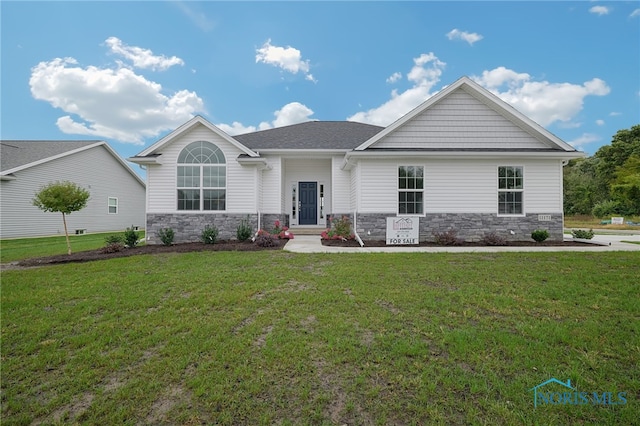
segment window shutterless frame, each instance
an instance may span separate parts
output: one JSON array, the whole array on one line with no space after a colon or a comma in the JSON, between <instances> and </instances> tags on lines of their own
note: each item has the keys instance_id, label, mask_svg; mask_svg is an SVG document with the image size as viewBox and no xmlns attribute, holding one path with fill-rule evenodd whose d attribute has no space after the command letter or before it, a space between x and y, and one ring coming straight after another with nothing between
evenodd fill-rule
<instances>
[{"instance_id":1,"label":"window shutterless frame","mask_svg":"<svg viewBox=\"0 0 640 426\"><path fill-rule=\"evenodd\" d=\"M399 216L408 215L406 216L424 215L424 166L420 165L399 165L397 171L398 211Z\"/></svg>"},{"instance_id":2,"label":"window shutterless frame","mask_svg":"<svg viewBox=\"0 0 640 426\"><path fill-rule=\"evenodd\" d=\"M498 216L524 216L524 166L502 165L497 166L497 212Z\"/></svg>"},{"instance_id":3,"label":"window shutterless frame","mask_svg":"<svg viewBox=\"0 0 640 426\"><path fill-rule=\"evenodd\" d=\"M116 197L108 197L108 214L117 214L118 212L118 198Z\"/></svg>"}]
</instances>

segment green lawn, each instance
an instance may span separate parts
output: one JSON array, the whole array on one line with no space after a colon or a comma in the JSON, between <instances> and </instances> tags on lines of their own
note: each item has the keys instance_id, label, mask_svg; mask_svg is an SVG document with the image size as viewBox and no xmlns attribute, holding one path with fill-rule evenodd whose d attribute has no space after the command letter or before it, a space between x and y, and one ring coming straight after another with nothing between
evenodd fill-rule
<instances>
[{"instance_id":1,"label":"green lawn","mask_svg":"<svg viewBox=\"0 0 640 426\"><path fill-rule=\"evenodd\" d=\"M2 263L5 263L32 257L41 257L68 253L65 236L61 236L45 237L38 238L6 239L0 241L0 259ZM70 235L70 243L73 252L89 250L94 250L105 246L105 237L112 235L124 236L124 231L118 232L113 232L80 235ZM145 235L144 231L138 231L139 237L143 240Z\"/></svg>"},{"instance_id":2,"label":"green lawn","mask_svg":"<svg viewBox=\"0 0 640 426\"><path fill-rule=\"evenodd\" d=\"M640 254L633 252L591 253L416 254L294 254L282 251L216 252L130 257L92 263L3 271L1 288L2 424L268 424L635 424L640 407L640 283ZM553 377L565 383L569 378L577 392L610 392L616 402L620 391L627 404L609 405L540 404L535 408L531 388ZM555 383L545 389L560 394L566 390Z\"/></svg>"}]
</instances>

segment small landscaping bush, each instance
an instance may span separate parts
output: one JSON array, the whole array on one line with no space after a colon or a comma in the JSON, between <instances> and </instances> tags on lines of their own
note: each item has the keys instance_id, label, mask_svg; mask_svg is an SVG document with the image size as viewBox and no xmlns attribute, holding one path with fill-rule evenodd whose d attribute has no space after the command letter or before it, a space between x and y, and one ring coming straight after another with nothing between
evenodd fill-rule
<instances>
[{"instance_id":1,"label":"small landscaping bush","mask_svg":"<svg viewBox=\"0 0 640 426\"><path fill-rule=\"evenodd\" d=\"M532 239L533 239L537 242L542 242L546 240L549 236L549 234L547 230L543 230L537 229L539 230L534 230L531 235Z\"/></svg>"},{"instance_id":2,"label":"small landscaping bush","mask_svg":"<svg viewBox=\"0 0 640 426\"><path fill-rule=\"evenodd\" d=\"M344 215L339 219L332 221L332 227L326 230L321 233L321 238L325 240L350 240L355 239L355 234L351 232L351 223L348 216Z\"/></svg>"},{"instance_id":3,"label":"small landscaping bush","mask_svg":"<svg viewBox=\"0 0 640 426\"><path fill-rule=\"evenodd\" d=\"M165 246L169 246L173 244L174 236L174 232L172 228L162 228L158 230L156 234L161 241Z\"/></svg>"},{"instance_id":4,"label":"small landscaping bush","mask_svg":"<svg viewBox=\"0 0 640 426\"><path fill-rule=\"evenodd\" d=\"M206 244L215 244L219 232L217 228L218 227L207 225L206 225L202 233L200 238L203 243Z\"/></svg>"},{"instance_id":5,"label":"small landscaping bush","mask_svg":"<svg viewBox=\"0 0 640 426\"><path fill-rule=\"evenodd\" d=\"M440 245L451 246L460 245L464 242L461 239L457 238L457 231L454 229L450 229L444 232L433 232L434 240L436 244Z\"/></svg>"},{"instance_id":6,"label":"small landscaping bush","mask_svg":"<svg viewBox=\"0 0 640 426\"><path fill-rule=\"evenodd\" d=\"M131 248L134 247L138 244L139 236L138 232L136 232L133 226L131 228L127 228L124 233L124 245Z\"/></svg>"},{"instance_id":7,"label":"small landscaping bush","mask_svg":"<svg viewBox=\"0 0 640 426\"><path fill-rule=\"evenodd\" d=\"M287 226L281 226L280 220L275 220L274 227L271 231L267 231L261 228L258 232L258 238L262 235L268 235L276 239L293 239L294 237L293 233L289 229ZM270 247L268 246L261 246L264 247ZM255 241L257 242L257 237Z\"/></svg>"},{"instance_id":8,"label":"small landscaping bush","mask_svg":"<svg viewBox=\"0 0 640 426\"><path fill-rule=\"evenodd\" d=\"M578 229L572 230L572 234L573 238L584 239L591 239L594 237L594 233L592 229L586 230Z\"/></svg>"},{"instance_id":9,"label":"small landscaping bush","mask_svg":"<svg viewBox=\"0 0 640 426\"><path fill-rule=\"evenodd\" d=\"M256 237L255 244L259 246L260 247L276 247L278 244L278 238L275 236L265 232L263 233L258 233L260 234Z\"/></svg>"},{"instance_id":10,"label":"small landscaping bush","mask_svg":"<svg viewBox=\"0 0 640 426\"><path fill-rule=\"evenodd\" d=\"M240 224L238 226L236 232L236 236L239 241L245 241L249 239L250 238L253 231L251 226L250 225L248 220L242 220Z\"/></svg>"},{"instance_id":11,"label":"small landscaping bush","mask_svg":"<svg viewBox=\"0 0 640 426\"><path fill-rule=\"evenodd\" d=\"M503 246L507 245L507 242L505 238L499 235L495 232L490 232L483 237L482 240L483 243L489 246Z\"/></svg>"},{"instance_id":12,"label":"small landscaping bush","mask_svg":"<svg viewBox=\"0 0 640 426\"><path fill-rule=\"evenodd\" d=\"M124 247L123 241L123 237L119 235L108 235L105 239L106 246L101 248L100 251L102 253L113 253L121 251Z\"/></svg>"}]
</instances>

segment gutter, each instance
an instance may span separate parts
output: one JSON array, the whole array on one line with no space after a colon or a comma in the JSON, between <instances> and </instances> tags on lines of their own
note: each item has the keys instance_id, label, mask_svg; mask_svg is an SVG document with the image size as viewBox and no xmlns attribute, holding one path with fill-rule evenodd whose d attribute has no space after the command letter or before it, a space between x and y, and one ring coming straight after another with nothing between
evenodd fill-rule
<instances>
[{"instance_id":1,"label":"gutter","mask_svg":"<svg viewBox=\"0 0 640 426\"><path fill-rule=\"evenodd\" d=\"M362 248L364 245L364 243L361 238L357 232L357 211L354 211L353 214L353 221L354 235L356 240L360 245Z\"/></svg>"}]
</instances>

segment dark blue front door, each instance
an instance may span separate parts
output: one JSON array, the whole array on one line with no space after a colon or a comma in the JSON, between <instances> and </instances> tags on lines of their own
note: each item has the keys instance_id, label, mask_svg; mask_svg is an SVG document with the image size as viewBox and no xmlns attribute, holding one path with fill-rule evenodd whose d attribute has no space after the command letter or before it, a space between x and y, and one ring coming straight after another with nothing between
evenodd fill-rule
<instances>
[{"instance_id":1,"label":"dark blue front door","mask_svg":"<svg viewBox=\"0 0 640 426\"><path fill-rule=\"evenodd\" d=\"M317 225L317 182L299 182L299 218L298 225Z\"/></svg>"}]
</instances>

